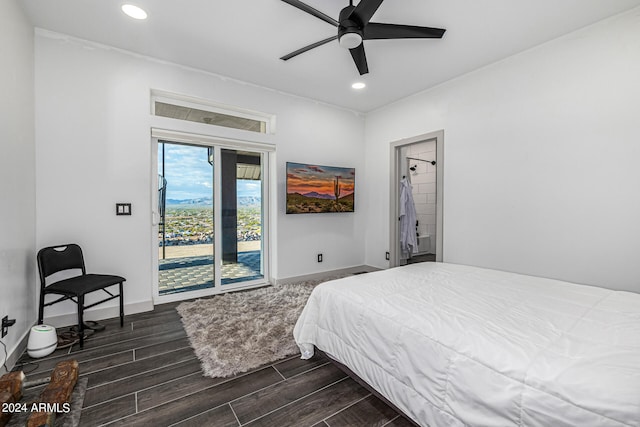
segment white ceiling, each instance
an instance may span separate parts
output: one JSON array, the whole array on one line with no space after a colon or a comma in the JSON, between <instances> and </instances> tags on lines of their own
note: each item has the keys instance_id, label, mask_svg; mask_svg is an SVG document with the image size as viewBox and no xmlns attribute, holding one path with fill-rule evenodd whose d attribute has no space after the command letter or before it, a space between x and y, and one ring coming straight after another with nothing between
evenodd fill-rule
<instances>
[{"instance_id":1,"label":"white ceiling","mask_svg":"<svg viewBox=\"0 0 640 427\"><path fill-rule=\"evenodd\" d=\"M124 15L119 8L126 0L23 0L24 8L35 26L189 66L252 83L359 111L366 112L466 73L605 18L640 5L640 0L385 0L371 21L447 28L442 40L374 40L364 41L370 73L361 78L348 52L332 42L284 62L280 57L297 49L336 34L334 27L279 0L130 0L146 10L149 16L146 21L136 21ZM307 4L336 19L340 10L348 4L348 0L306 0ZM366 82L367 88L361 91L351 89L350 84L358 80Z\"/></svg>"}]
</instances>

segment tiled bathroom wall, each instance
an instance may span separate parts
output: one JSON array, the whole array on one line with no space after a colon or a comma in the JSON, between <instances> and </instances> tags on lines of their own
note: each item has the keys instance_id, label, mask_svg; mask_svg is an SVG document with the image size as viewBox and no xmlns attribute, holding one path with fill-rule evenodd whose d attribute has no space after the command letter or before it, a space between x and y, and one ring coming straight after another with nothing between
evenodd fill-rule
<instances>
[{"instance_id":1,"label":"tiled bathroom wall","mask_svg":"<svg viewBox=\"0 0 640 427\"><path fill-rule=\"evenodd\" d=\"M429 253L436 254L436 249L435 245L436 239L436 171L437 165L432 165L429 163L413 160L408 160L408 167L416 166L416 170L412 171L408 170L413 189L413 195L417 213L418 223L418 232L421 236L426 234L430 235L430 246ZM430 161L436 161L436 141L428 141L409 145L406 156Z\"/></svg>"}]
</instances>

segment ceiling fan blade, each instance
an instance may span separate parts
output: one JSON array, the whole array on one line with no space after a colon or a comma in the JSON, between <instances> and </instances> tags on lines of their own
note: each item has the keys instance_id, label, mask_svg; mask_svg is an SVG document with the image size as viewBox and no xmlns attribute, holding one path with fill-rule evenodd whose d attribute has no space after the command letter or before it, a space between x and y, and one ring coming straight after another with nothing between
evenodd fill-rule
<instances>
[{"instance_id":1,"label":"ceiling fan blade","mask_svg":"<svg viewBox=\"0 0 640 427\"><path fill-rule=\"evenodd\" d=\"M298 0L281 0L286 3L287 3L324 21L336 27L339 25L338 21L323 13L305 4Z\"/></svg>"},{"instance_id":2,"label":"ceiling fan blade","mask_svg":"<svg viewBox=\"0 0 640 427\"><path fill-rule=\"evenodd\" d=\"M402 25L378 23L370 23L363 28L363 36L364 40L382 39L422 38L442 38L446 30L438 28L425 27L406 25Z\"/></svg>"},{"instance_id":3,"label":"ceiling fan blade","mask_svg":"<svg viewBox=\"0 0 640 427\"><path fill-rule=\"evenodd\" d=\"M363 43L353 49L349 49L352 57L361 76L369 72Z\"/></svg>"},{"instance_id":4,"label":"ceiling fan blade","mask_svg":"<svg viewBox=\"0 0 640 427\"><path fill-rule=\"evenodd\" d=\"M368 23L371 18L380 6L383 0L361 0L355 8L349 18L354 18L354 14L360 21L360 23L364 25Z\"/></svg>"},{"instance_id":5,"label":"ceiling fan blade","mask_svg":"<svg viewBox=\"0 0 640 427\"><path fill-rule=\"evenodd\" d=\"M337 39L339 37L336 35L314 43L297 50L280 58L285 61L286 61L298 55L325 44Z\"/></svg>"}]
</instances>

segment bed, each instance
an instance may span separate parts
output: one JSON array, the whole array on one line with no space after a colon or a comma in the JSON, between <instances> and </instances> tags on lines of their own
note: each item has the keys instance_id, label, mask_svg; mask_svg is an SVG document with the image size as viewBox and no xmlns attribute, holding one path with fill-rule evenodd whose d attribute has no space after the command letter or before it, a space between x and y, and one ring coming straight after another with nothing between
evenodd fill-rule
<instances>
[{"instance_id":1,"label":"bed","mask_svg":"<svg viewBox=\"0 0 640 427\"><path fill-rule=\"evenodd\" d=\"M325 282L314 289L294 328L294 337L304 358L311 358L316 348L343 364L420 426L640 426L640 294L612 290L474 267L442 263L421 263Z\"/></svg>"}]
</instances>

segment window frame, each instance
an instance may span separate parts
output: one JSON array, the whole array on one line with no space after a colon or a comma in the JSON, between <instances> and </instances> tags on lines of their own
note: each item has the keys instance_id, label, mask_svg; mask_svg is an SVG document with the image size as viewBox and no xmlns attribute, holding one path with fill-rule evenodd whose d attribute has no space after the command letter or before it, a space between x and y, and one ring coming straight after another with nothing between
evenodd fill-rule
<instances>
[{"instance_id":1,"label":"window frame","mask_svg":"<svg viewBox=\"0 0 640 427\"><path fill-rule=\"evenodd\" d=\"M275 115L229 105L214 102L200 98L163 91L161 90L151 89L151 101L150 112L152 116L163 117L172 120L177 120L183 122L191 122L193 121L156 115L156 102L159 102L180 107L188 108L245 119L258 121L265 123L265 132L259 132L234 128L213 124L201 123L208 126L212 126L259 134L275 135L276 121ZM196 124L202 122L192 122Z\"/></svg>"}]
</instances>

